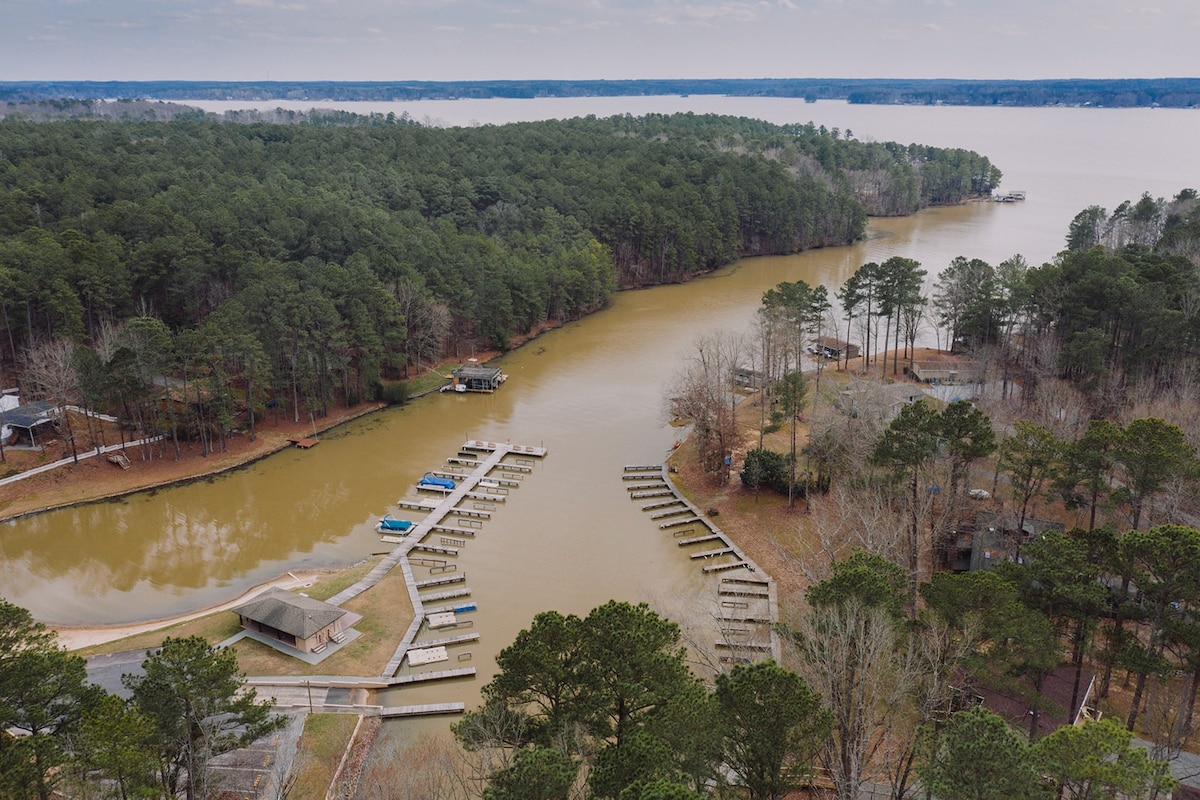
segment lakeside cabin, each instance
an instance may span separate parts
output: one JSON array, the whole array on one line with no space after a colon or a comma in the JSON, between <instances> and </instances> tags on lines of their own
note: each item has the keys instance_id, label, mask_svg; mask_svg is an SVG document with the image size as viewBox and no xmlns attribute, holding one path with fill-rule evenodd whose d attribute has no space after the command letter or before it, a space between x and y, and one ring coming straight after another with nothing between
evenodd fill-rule
<instances>
[{"instance_id":1,"label":"lakeside cabin","mask_svg":"<svg viewBox=\"0 0 1200 800\"><path fill-rule=\"evenodd\" d=\"M743 388L763 389L767 384L768 379L766 374L750 367L742 366L737 366L732 371L732 376L736 385Z\"/></svg>"},{"instance_id":2,"label":"lakeside cabin","mask_svg":"<svg viewBox=\"0 0 1200 800\"><path fill-rule=\"evenodd\" d=\"M451 370L451 380L450 389L457 392L482 392L487 393L494 392L507 379L507 375L503 374L500 368L482 365L466 365Z\"/></svg>"},{"instance_id":3,"label":"lakeside cabin","mask_svg":"<svg viewBox=\"0 0 1200 800\"><path fill-rule=\"evenodd\" d=\"M841 393L841 406L846 413L856 417L874 417L883 422L889 422L897 416L904 405L915 402L928 396L926 392L917 385L907 382L884 384L862 381Z\"/></svg>"},{"instance_id":4,"label":"lakeside cabin","mask_svg":"<svg viewBox=\"0 0 1200 800\"><path fill-rule=\"evenodd\" d=\"M273 587L248 602L233 609L244 629L268 637L303 653L321 654L332 642L339 643L343 641L350 626L359 620L361 616L308 596Z\"/></svg>"},{"instance_id":5,"label":"lakeside cabin","mask_svg":"<svg viewBox=\"0 0 1200 800\"><path fill-rule=\"evenodd\" d=\"M0 435L5 446L22 445L33 447L38 446L45 428L49 431L49 435L53 435L58 419L57 406L52 401L44 400L21 404L15 395L7 394L0 403Z\"/></svg>"}]
</instances>

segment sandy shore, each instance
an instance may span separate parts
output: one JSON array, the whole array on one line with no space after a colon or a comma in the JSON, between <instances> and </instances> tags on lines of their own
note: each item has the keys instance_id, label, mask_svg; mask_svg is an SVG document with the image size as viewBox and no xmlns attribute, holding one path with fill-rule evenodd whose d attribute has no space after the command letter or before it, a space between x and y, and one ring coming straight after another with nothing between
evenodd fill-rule
<instances>
[{"instance_id":1,"label":"sandy shore","mask_svg":"<svg viewBox=\"0 0 1200 800\"><path fill-rule=\"evenodd\" d=\"M94 626L48 626L48 629L57 633L59 644L69 650L76 650L117 640L143 633L160 629L233 608L255 597L269 588L278 587L290 590L310 586L316 576L326 573L314 570L303 572L289 572L282 576L249 589L239 596L226 602L176 616L129 624Z\"/></svg>"}]
</instances>

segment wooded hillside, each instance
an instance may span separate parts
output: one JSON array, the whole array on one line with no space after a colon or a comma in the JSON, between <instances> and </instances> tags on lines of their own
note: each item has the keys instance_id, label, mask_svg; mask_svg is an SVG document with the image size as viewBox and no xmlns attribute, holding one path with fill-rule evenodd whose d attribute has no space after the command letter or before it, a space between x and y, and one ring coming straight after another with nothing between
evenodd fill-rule
<instances>
[{"instance_id":1,"label":"wooded hillside","mask_svg":"<svg viewBox=\"0 0 1200 800\"><path fill-rule=\"evenodd\" d=\"M982 156L959 150L866 143L814 126L777 126L746 119L692 115L598 118L433 130L399 117L297 116L297 124L230 124L199 113L167 122L84 120L36 122L9 117L0 123L0 363L8 386L25 371L29 345L56 340L87 345L98 355L97 373L110 373L128 321L153 319L165 329L133 346L142 382L154 374L206 374L221 382L260 386L261 400L317 406L365 397L385 377L400 377L409 365L478 345L499 349L542 323L576 318L604 306L613 288L684 280L743 256L784 253L853 241L862 234L867 213L911 213L923 205L958 202L996 186L1001 173Z\"/></svg>"}]
</instances>

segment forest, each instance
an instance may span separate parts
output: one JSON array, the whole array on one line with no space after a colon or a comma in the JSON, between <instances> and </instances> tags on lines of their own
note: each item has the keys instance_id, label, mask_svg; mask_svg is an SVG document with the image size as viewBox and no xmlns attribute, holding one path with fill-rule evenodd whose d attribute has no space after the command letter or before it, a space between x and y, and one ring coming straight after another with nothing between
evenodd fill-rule
<instances>
[{"instance_id":1,"label":"forest","mask_svg":"<svg viewBox=\"0 0 1200 800\"><path fill-rule=\"evenodd\" d=\"M1192 108L1200 104L1200 78L987 80L878 78L870 79L761 78L749 79L523 80L438 82L430 81L366 82L179 81L72 81L0 82L0 100L12 103L71 98L86 100L117 98L184 101L191 99L384 101L430 99L565 97L586 96L714 95L804 98L809 101L839 99L855 103L1040 106L1055 105L1110 107L1169 107Z\"/></svg>"},{"instance_id":2,"label":"forest","mask_svg":"<svg viewBox=\"0 0 1200 800\"><path fill-rule=\"evenodd\" d=\"M437 359L509 347L513 339L602 308L616 289L690 279L743 256L784 253L851 242L862 235L867 214L901 214L989 194L1002 175L985 157L968 151L857 141L849 131L697 115L594 118L435 130L392 115L364 117L336 113L291 124L231 124L197 114L167 122L5 119L0 124L0 363L6 386L19 383L28 399L45 398L115 412L142 430L207 437L219 443L235 424L245 426L264 413L320 414L331 405L383 397L383 385ZM167 421L157 409L167 381L187 408Z\"/></svg>"}]
</instances>

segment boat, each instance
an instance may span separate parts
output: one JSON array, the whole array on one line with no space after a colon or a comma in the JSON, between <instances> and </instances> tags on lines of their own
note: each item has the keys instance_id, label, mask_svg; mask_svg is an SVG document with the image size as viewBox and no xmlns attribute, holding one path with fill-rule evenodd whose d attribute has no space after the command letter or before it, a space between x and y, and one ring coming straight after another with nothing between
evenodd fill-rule
<instances>
[{"instance_id":1,"label":"boat","mask_svg":"<svg viewBox=\"0 0 1200 800\"><path fill-rule=\"evenodd\" d=\"M387 514L377 522L377 530L381 532L392 533L407 533L414 527L413 521L392 518L390 514Z\"/></svg>"},{"instance_id":2,"label":"boat","mask_svg":"<svg viewBox=\"0 0 1200 800\"><path fill-rule=\"evenodd\" d=\"M440 477L427 472L418 482L418 486L436 487L448 490L453 490L456 486L455 481L449 478Z\"/></svg>"}]
</instances>

